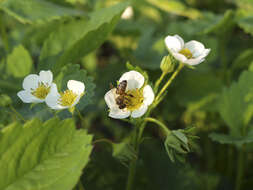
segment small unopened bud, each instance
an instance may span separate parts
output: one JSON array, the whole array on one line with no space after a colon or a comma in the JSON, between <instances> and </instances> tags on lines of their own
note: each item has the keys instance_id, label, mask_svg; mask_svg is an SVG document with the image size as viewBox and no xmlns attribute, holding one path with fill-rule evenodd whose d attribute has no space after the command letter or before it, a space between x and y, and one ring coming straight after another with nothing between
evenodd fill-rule
<instances>
[{"instance_id":1,"label":"small unopened bud","mask_svg":"<svg viewBox=\"0 0 253 190\"><path fill-rule=\"evenodd\" d=\"M160 65L160 69L161 69L163 73L167 74L168 73L173 72L174 68L174 64L172 62L170 58L170 56L164 56L162 60Z\"/></svg>"}]
</instances>

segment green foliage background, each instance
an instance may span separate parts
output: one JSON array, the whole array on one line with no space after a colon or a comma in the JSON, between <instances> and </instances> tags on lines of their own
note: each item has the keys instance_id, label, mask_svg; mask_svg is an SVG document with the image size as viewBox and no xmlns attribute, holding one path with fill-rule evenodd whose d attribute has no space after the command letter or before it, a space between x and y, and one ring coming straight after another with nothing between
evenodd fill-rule
<instances>
[{"instance_id":1,"label":"green foliage background","mask_svg":"<svg viewBox=\"0 0 253 190\"><path fill-rule=\"evenodd\" d=\"M170 88L164 101L152 114L174 132L168 135L150 122L145 130L144 139L138 159L135 189L142 190L177 190L183 189L192 190L211 190L252 189L253 183L253 126L252 122L253 104L253 0L247 0L105 0L0 0L0 181L0 190L79 190L82 186L89 190L101 190L124 189L127 177L129 161L137 158L128 139L134 129L129 123L109 118L108 111L103 98L105 93L110 89L110 83L115 85L120 76L129 69L144 69L153 84L160 75L160 63L163 57L168 54L163 41L166 35L178 34L188 41L193 39L203 42L211 51L206 60L194 69L184 68ZM86 93L76 108L81 112L81 118L75 113L73 117L68 111L54 112L42 104L31 105L22 103L16 94L22 87L23 78L29 74L51 69L58 88L65 91L68 79L80 80L85 83ZM130 4L135 12L133 18L127 20L121 19L121 14ZM185 163L172 163L170 159L172 152L176 154L182 153L186 156ZM194 136L185 140L189 126L194 126ZM192 145L193 152L187 154L190 150L188 143ZM127 60L131 63L126 66Z\"/></svg>"}]
</instances>

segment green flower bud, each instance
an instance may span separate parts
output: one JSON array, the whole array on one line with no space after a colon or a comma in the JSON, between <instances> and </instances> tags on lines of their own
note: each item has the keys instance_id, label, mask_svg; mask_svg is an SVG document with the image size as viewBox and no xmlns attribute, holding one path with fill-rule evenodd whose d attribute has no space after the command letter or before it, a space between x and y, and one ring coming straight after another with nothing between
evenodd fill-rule
<instances>
[{"instance_id":1,"label":"green flower bud","mask_svg":"<svg viewBox=\"0 0 253 190\"><path fill-rule=\"evenodd\" d=\"M167 74L168 73L173 72L174 68L174 64L172 62L170 58L170 56L164 56L162 60L160 65L160 69L161 69L163 73Z\"/></svg>"}]
</instances>

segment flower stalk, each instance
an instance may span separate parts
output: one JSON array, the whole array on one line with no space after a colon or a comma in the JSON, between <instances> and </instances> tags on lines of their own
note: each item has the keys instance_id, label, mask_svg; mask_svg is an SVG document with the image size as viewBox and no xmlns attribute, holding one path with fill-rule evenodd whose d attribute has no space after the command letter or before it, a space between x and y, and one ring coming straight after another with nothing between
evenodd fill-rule
<instances>
[{"instance_id":1,"label":"flower stalk","mask_svg":"<svg viewBox=\"0 0 253 190\"><path fill-rule=\"evenodd\" d=\"M184 66L184 64L180 63L177 69L170 78L167 82L163 87L156 97L155 100L155 104L157 101L158 103L160 99L163 94L170 85L172 82L176 77L181 70Z\"/></svg>"}]
</instances>

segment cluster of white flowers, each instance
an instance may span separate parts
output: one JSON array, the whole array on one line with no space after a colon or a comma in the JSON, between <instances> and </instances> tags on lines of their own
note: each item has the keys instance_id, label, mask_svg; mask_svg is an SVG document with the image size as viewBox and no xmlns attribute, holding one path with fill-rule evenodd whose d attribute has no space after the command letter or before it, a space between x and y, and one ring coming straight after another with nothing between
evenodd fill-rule
<instances>
[{"instance_id":1,"label":"cluster of white flowers","mask_svg":"<svg viewBox=\"0 0 253 190\"><path fill-rule=\"evenodd\" d=\"M52 109L58 110L67 108L71 108L75 106L77 104L84 93L85 87L83 82L73 80L69 80L67 84L68 90L67 90L63 92L59 93L57 89L57 85L53 82L53 75L51 71L40 71L39 75L33 74L28 75L23 81L23 88L24 90L18 92L17 94L20 99L25 103L39 103L44 102Z\"/></svg>"},{"instance_id":2,"label":"cluster of white flowers","mask_svg":"<svg viewBox=\"0 0 253 190\"><path fill-rule=\"evenodd\" d=\"M117 119L123 119L129 117L137 118L143 116L153 102L155 97L153 90L150 85L147 85L147 82L142 74L136 71L130 71L123 74L118 81L118 86L107 92L104 97L106 103L109 108L109 117ZM51 108L56 110L74 107L79 101L84 94L85 86L81 81L69 80L67 84L68 90L59 93L56 85L53 81L53 76L51 71L40 71L39 75L33 74L29 75L24 79L23 84L24 89L17 94L22 101L26 103L37 103L44 102ZM176 35L172 36L168 35L165 39L165 44L168 50L174 58L180 62L180 64L185 64L193 66L203 62L210 51L210 49L206 49L202 43L194 40L184 43L184 40L180 36ZM133 13L132 8L128 7L123 15L127 17Z\"/></svg>"},{"instance_id":3,"label":"cluster of white flowers","mask_svg":"<svg viewBox=\"0 0 253 190\"><path fill-rule=\"evenodd\" d=\"M144 115L148 109L149 106L153 103L155 96L153 91L150 85L145 85L144 77L140 73L136 71L131 71L123 74L119 80L119 84L117 88L114 88L107 92L104 97L106 103L109 108L109 117L117 119L122 119L126 118L130 116L134 118L140 117ZM194 40L184 43L184 40L180 36L176 35L172 36L168 35L165 39L165 44L168 50L172 56L182 64L190 65L193 66L199 64L204 61L206 56L209 54L210 50L205 48L203 44L199 42ZM125 81L126 86L124 90L123 94L118 93L119 89L118 88L122 86L121 82ZM129 7L129 9L124 12L131 12Z\"/></svg>"}]
</instances>

